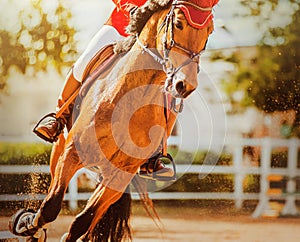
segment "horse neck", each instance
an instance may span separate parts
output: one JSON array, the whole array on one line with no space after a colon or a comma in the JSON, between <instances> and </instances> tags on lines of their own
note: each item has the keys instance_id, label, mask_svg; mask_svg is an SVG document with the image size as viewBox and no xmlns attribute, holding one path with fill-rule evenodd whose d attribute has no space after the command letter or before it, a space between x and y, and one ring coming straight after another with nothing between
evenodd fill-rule
<instances>
[{"instance_id":1,"label":"horse neck","mask_svg":"<svg viewBox=\"0 0 300 242\"><path fill-rule=\"evenodd\" d=\"M155 85L157 90L161 92L164 81L166 79L166 75L163 70L162 65L155 61L153 57L144 51L137 41L133 46L130 51L125 54L111 71L109 75L106 79L109 80L106 84L110 86L109 90L115 90L107 96L112 99L117 100L122 97L123 94L129 92L134 89L140 87L150 85ZM159 15L154 14L147 22L143 29L139 35L139 39L143 44L152 49L156 49L156 43L157 27L159 23L158 19ZM158 94L153 92L156 90L152 87L152 92L147 92L147 96L151 97L152 96L154 97Z\"/></svg>"},{"instance_id":2,"label":"horse neck","mask_svg":"<svg viewBox=\"0 0 300 242\"><path fill-rule=\"evenodd\" d=\"M147 43L147 47L150 48L156 48L158 31L159 27L163 22L169 10L168 9L164 9L156 12L152 15L146 23L141 32L139 35L139 39L144 43Z\"/></svg>"},{"instance_id":3,"label":"horse neck","mask_svg":"<svg viewBox=\"0 0 300 242\"><path fill-rule=\"evenodd\" d=\"M146 53L137 41L129 52L127 59L128 63L136 63L132 66L138 66L139 70L144 70L145 79L145 83L139 83L142 84L150 84L145 76L150 75L151 77L151 84L156 84L161 85L163 80L161 80L166 78L162 68L162 65L157 62L153 57ZM160 16L165 16L164 10L162 10L153 14L147 22L138 37L140 42L152 51L156 51L157 47L157 37L156 39L159 24L162 23L158 20L162 17Z\"/></svg>"}]
</instances>

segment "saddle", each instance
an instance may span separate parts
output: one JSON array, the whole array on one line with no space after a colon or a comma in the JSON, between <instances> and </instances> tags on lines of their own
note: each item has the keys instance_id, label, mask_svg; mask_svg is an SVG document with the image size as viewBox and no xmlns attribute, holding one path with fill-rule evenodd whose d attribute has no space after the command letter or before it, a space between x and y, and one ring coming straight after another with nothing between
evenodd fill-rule
<instances>
[{"instance_id":1,"label":"saddle","mask_svg":"<svg viewBox=\"0 0 300 242\"><path fill-rule=\"evenodd\" d=\"M95 71L102 71L109 66L110 62L110 60L114 59L113 57L117 56L116 55L114 52L114 44L110 44L101 48L90 61L85 70L83 76L83 80L86 80L90 74L91 75L96 74Z\"/></svg>"},{"instance_id":2,"label":"saddle","mask_svg":"<svg viewBox=\"0 0 300 242\"><path fill-rule=\"evenodd\" d=\"M99 75L109 68L116 59L117 54L114 53L114 44L110 44L105 46L98 51L90 61L85 69L82 80L82 84L69 98L55 114L55 118L59 118L63 113L69 105L73 104L75 99L77 98L76 103L77 101L77 107L79 107L87 91L92 84L97 78ZM75 116L76 118L79 112L79 108L77 108L74 118Z\"/></svg>"}]
</instances>

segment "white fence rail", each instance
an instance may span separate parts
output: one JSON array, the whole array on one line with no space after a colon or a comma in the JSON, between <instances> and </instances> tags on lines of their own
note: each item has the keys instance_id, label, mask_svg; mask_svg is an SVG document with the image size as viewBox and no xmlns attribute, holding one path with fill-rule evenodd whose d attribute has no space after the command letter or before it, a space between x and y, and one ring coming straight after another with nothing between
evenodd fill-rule
<instances>
[{"instance_id":1,"label":"white fence rail","mask_svg":"<svg viewBox=\"0 0 300 242\"><path fill-rule=\"evenodd\" d=\"M261 139L242 139L235 142L226 143L227 146L233 147L233 166L193 165L176 165L177 173L216 174L234 174L234 193L214 192L154 192L149 194L152 199L223 199L234 200L237 208L241 208L244 200L258 200L259 202L253 214L253 217L259 217L269 209L269 202L271 199L286 200L281 214L286 215L295 215L299 214L296 205L296 200L300 200L300 193L297 193L296 186L296 179L300 177L300 169L297 165L300 143L300 139L277 139L265 138ZM92 193L79 193L77 178L83 173L90 172L84 169L80 169L72 179L70 183L68 192L65 196L65 200L69 201L69 205L71 209L76 209L78 200L85 200L89 198ZM2 165L0 168L0 173L5 174L43 173L49 173L49 166L44 165L38 166L26 166ZM271 168L271 160L272 150L277 147L286 147L288 156L287 168ZM268 192L270 186L268 178L271 175L282 175L287 181L286 193L271 195ZM245 164L243 151L246 146L261 147L260 161L260 166L250 166ZM247 174L253 174L260 175L260 193L245 193L243 190L243 180ZM1 194L0 201L40 200L46 196L42 194ZM139 199L138 194L132 193L133 199Z\"/></svg>"}]
</instances>

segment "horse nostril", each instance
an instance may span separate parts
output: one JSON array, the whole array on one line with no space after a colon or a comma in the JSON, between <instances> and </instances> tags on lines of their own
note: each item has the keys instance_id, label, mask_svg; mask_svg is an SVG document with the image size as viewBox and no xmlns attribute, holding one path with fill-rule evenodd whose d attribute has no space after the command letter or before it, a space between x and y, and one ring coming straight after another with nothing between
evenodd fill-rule
<instances>
[{"instance_id":1,"label":"horse nostril","mask_svg":"<svg viewBox=\"0 0 300 242\"><path fill-rule=\"evenodd\" d=\"M180 82L177 82L175 87L177 92L182 95L185 91L186 89L186 87L183 81L178 81Z\"/></svg>"}]
</instances>

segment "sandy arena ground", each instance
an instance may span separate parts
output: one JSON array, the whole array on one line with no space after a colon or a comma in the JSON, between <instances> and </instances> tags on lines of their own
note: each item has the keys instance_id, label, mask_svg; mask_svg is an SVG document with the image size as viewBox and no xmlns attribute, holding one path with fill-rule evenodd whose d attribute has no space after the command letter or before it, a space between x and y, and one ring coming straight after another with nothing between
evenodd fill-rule
<instances>
[{"instance_id":1,"label":"sandy arena ground","mask_svg":"<svg viewBox=\"0 0 300 242\"><path fill-rule=\"evenodd\" d=\"M133 228L133 242L158 242L163 241L168 242L172 241L189 242L277 242L300 242L300 218L264 218L254 219L247 215L237 215L233 216L215 215L211 216L207 215L193 215L189 213L181 216L169 216L165 213L161 218L165 228L162 235L149 217L138 215L133 215L131 223ZM63 233L66 232L74 216L60 215L56 221L49 226L48 231L48 242L58 242ZM7 225L8 217L0 217L0 230L7 230Z\"/></svg>"}]
</instances>

